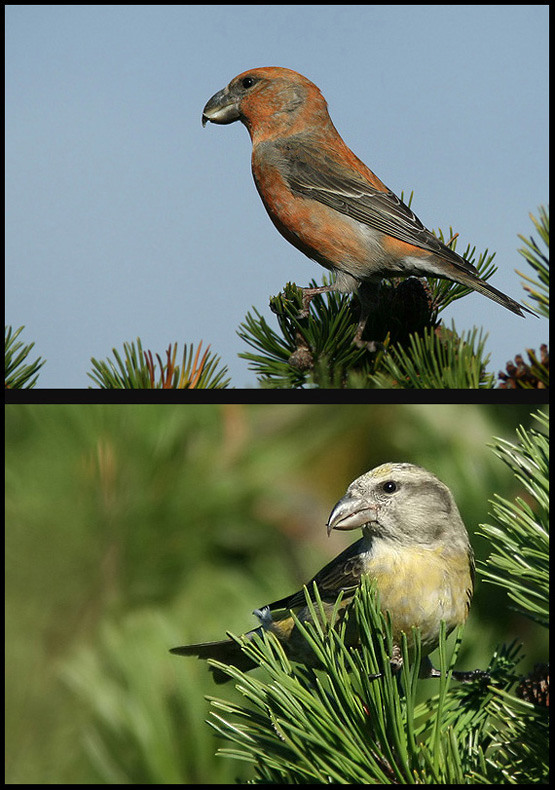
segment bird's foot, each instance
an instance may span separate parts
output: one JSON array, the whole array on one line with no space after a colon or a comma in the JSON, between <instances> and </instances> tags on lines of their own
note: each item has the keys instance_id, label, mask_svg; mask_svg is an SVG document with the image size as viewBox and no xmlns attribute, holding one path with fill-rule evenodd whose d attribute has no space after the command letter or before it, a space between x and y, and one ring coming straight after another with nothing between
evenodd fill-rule
<instances>
[{"instance_id":1,"label":"bird's foot","mask_svg":"<svg viewBox=\"0 0 555 790\"><path fill-rule=\"evenodd\" d=\"M309 317L309 308L311 300L317 295L335 290L333 284L328 285L310 288L305 288L301 289L303 294L302 299L302 310L298 313L297 318L301 319Z\"/></svg>"}]
</instances>

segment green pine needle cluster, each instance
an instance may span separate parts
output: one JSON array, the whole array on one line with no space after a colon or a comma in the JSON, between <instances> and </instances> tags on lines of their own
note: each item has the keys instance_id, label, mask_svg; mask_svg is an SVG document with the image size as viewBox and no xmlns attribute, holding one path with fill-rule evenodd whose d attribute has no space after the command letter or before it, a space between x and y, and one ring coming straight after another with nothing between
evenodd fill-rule
<instances>
[{"instance_id":1,"label":"green pine needle cluster","mask_svg":"<svg viewBox=\"0 0 555 790\"><path fill-rule=\"evenodd\" d=\"M545 253L533 237L527 238L519 234L519 238L523 241L525 246L518 250L532 268L535 276L529 276L517 271L520 276L531 285L523 285L524 289L529 292L534 304L524 302L530 309L534 309L541 315L549 319L549 260L548 256L549 244L549 215L545 207L539 206L539 219L530 214L531 219L545 248Z\"/></svg>"},{"instance_id":2,"label":"green pine needle cluster","mask_svg":"<svg viewBox=\"0 0 555 790\"><path fill-rule=\"evenodd\" d=\"M548 435L549 419L547 414L540 411L535 415L541 430L518 430L518 443L512 443L500 438L492 445L494 453L512 470L515 478L526 491L526 500L519 496L512 502L496 495L491 503L494 523L481 525L482 533L493 547L488 563L478 569L485 580L505 588L520 612L547 627L549 623L549 448Z\"/></svg>"},{"instance_id":3,"label":"green pine needle cluster","mask_svg":"<svg viewBox=\"0 0 555 790\"><path fill-rule=\"evenodd\" d=\"M262 315L254 308L254 316L249 312L237 335L259 353L243 352L239 356L251 362L249 366L258 376L260 385L265 388L300 388L306 386L342 387L347 370L363 367L369 373L371 362L365 349L359 348L352 343L356 328L356 320L351 299L336 292L318 295L312 300L309 315L305 318L298 318L302 305L302 289L288 282L283 292L271 300L270 305L277 318L279 332L272 329ZM324 277L323 284L327 285L329 281ZM316 285L314 280L309 285Z\"/></svg>"},{"instance_id":4,"label":"green pine needle cluster","mask_svg":"<svg viewBox=\"0 0 555 790\"><path fill-rule=\"evenodd\" d=\"M495 382L495 376L485 370L490 358L485 349L486 337L476 328L458 337L453 323L450 331L443 326L435 330L426 328L422 335L412 334L406 347L392 347L389 354L383 358L382 372L376 373L371 379L376 388L409 388L414 389L427 388L450 389L473 388L492 389Z\"/></svg>"},{"instance_id":5,"label":"green pine needle cluster","mask_svg":"<svg viewBox=\"0 0 555 790\"><path fill-rule=\"evenodd\" d=\"M226 378L227 367L219 368L220 358L206 349L201 358L202 340L197 348L184 346L181 366L176 364L177 350L177 343L166 349L166 362L156 353L156 362L151 351L144 351L139 337L136 343L124 343L123 358L117 349L113 349L114 360L99 361L92 357L93 373L87 374L100 389L195 389L224 388L229 385L229 378Z\"/></svg>"},{"instance_id":6,"label":"green pine needle cluster","mask_svg":"<svg viewBox=\"0 0 555 790\"><path fill-rule=\"evenodd\" d=\"M514 737L522 738L526 727L544 726L541 711L508 693L517 678L515 667L522 657L518 646L501 647L493 657L485 675L465 684L454 683L451 676L461 642L462 629L458 630L453 652L449 657L443 628L440 640L438 692L430 699L418 703L420 655L420 636L416 631L411 635L409 651L406 636L402 644L403 665L396 675L389 660L392 644L389 620L380 612L376 592L365 582L357 593L350 616L355 617L360 630L360 649L348 649L343 642L343 631L320 625L317 615L313 624L298 624L318 659L318 670L291 664L277 640L270 634L242 644L245 652L266 671L262 680L214 661L234 679L244 702L235 703L210 696L213 710L208 724L232 745L219 750L219 754L253 764L257 783L318 784L411 784L502 783L510 776L518 781L538 773L537 753L525 764L520 750L513 760ZM306 601L316 616L320 603L315 589L316 602Z\"/></svg>"},{"instance_id":7,"label":"green pine needle cluster","mask_svg":"<svg viewBox=\"0 0 555 790\"><path fill-rule=\"evenodd\" d=\"M5 388L13 389L26 388L34 388L38 378L38 373L40 369L45 363L40 357L28 365L26 361L35 343L24 345L21 341L17 341L18 336L22 333L24 326L22 326L14 332L11 326L5 326Z\"/></svg>"}]
</instances>

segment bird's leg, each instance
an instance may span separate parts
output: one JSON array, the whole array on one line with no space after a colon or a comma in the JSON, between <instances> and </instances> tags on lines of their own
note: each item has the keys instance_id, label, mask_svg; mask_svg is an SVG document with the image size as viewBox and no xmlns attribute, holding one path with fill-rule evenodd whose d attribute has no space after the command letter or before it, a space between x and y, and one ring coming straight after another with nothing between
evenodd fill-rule
<instances>
[{"instance_id":1,"label":"bird's leg","mask_svg":"<svg viewBox=\"0 0 555 790\"><path fill-rule=\"evenodd\" d=\"M310 302L314 296L324 293L335 291L342 293L351 293L356 291L361 286L361 282L346 272L336 270L334 273L334 281L327 285L316 287L301 289L303 293L303 309L298 317L305 318L308 316L308 310Z\"/></svg>"},{"instance_id":2,"label":"bird's leg","mask_svg":"<svg viewBox=\"0 0 555 790\"><path fill-rule=\"evenodd\" d=\"M478 669L466 671L458 670L452 670L452 677L459 682L470 682L477 679L481 679L490 680L490 674L486 671ZM420 676L422 678L439 678L442 676L440 671L434 667L427 656L421 663Z\"/></svg>"},{"instance_id":3,"label":"bird's leg","mask_svg":"<svg viewBox=\"0 0 555 790\"><path fill-rule=\"evenodd\" d=\"M357 296L360 307L359 319L353 340L353 344L360 348L366 348L370 353L374 353L381 348L384 348L383 344L377 341L363 341L362 337L372 308L376 306L377 302L380 285L375 283L371 283L361 282L357 290Z\"/></svg>"},{"instance_id":4,"label":"bird's leg","mask_svg":"<svg viewBox=\"0 0 555 790\"><path fill-rule=\"evenodd\" d=\"M362 301L360 303L360 312L359 319L353 340L354 344L360 347L367 346L366 342L362 340L362 335L366 326L367 321L369 316L369 311Z\"/></svg>"},{"instance_id":5,"label":"bird's leg","mask_svg":"<svg viewBox=\"0 0 555 790\"><path fill-rule=\"evenodd\" d=\"M470 682L474 680L479 679L490 680L491 676L487 671L478 669L466 671L454 670L452 672L452 677L456 680L460 682Z\"/></svg>"},{"instance_id":6,"label":"bird's leg","mask_svg":"<svg viewBox=\"0 0 555 790\"><path fill-rule=\"evenodd\" d=\"M302 299L303 308L299 313L297 317L298 319L307 318L309 314L309 309L310 301L317 295L335 290L335 283L328 285L310 288L301 288L303 294Z\"/></svg>"}]
</instances>

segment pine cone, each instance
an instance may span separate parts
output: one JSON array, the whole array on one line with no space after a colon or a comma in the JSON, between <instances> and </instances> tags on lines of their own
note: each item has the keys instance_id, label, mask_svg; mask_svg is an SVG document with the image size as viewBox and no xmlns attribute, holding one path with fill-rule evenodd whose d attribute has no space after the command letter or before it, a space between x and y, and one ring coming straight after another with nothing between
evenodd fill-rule
<instances>
[{"instance_id":1,"label":"pine cone","mask_svg":"<svg viewBox=\"0 0 555 790\"><path fill-rule=\"evenodd\" d=\"M549 664L536 664L530 674L522 679L516 690L516 696L535 705L548 708L549 706Z\"/></svg>"},{"instance_id":2,"label":"pine cone","mask_svg":"<svg viewBox=\"0 0 555 790\"><path fill-rule=\"evenodd\" d=\"M499 388L512 389L522 388L545 389L549 371L549 354L547 344L540 345L540 361L536 358L535 350L531 349L526 349L530 362L526 363L521 355L516 355L514 363L511 361L506 364L506 372L499 372L498 377L501 381Z\"/></svg>"}]
</instances>

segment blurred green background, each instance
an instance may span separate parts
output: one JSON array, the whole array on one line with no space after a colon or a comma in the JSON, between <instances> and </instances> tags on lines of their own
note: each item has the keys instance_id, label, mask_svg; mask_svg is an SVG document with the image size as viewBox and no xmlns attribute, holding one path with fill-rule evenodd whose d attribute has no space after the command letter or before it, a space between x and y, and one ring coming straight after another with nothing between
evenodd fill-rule
<instances>
[{"instance_id":1,"label":"blurred green background","mask_svg":"<svg viewBox=\"0 0 555 790\"><path fill-rule=\"evenodd\" d=\"M496 493L510 499L522 494L510 472L488 447L496 435L516 442L515 428L534 425L530 407L462 405L9 405L6 409L6 699L7 783L226 783L251 776L248 765L213 755L221 743L205 723L209 709L205 694L235 699L233 686L215 687L203 662L169 655L170 646L223 637L227 629L239 634L256 625L252 610L297 589L331 558L361 535L334 533L327 539L325 525L330 510L354 478L385 461L409 461L426 467L451 487L479 558L485 559L489 550L484 540L472 536L480 523L491 521L488 500ZM522 672L545 658L546 640L543 630L510 610L504 592L479 580L458 666L467 669L485 666L496 644L517 637L526 645Z\"/></svg>"}]
</instances>

